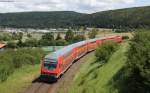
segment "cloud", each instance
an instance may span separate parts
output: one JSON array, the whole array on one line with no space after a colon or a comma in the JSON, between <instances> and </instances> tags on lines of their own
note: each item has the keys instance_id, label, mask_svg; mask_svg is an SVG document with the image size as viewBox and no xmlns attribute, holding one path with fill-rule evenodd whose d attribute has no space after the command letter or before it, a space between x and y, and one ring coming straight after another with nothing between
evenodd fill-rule
<instances>
[{"instance_id":1,"label":"cloud","mask_svg":"<svg viewBox=\"0 0 150 93\"><path fill-rule=\"evenodd\" d=\"M31 11L72 11L83 12L90 13L100 11L111 9L114 9L119 8L132 6L134 3L135 5L137 0L11 0L11 2L7 2L8 0L5 2L4 2L5 0L0 0L0 12L14 12Z\"/></svg>"}]
</instances>

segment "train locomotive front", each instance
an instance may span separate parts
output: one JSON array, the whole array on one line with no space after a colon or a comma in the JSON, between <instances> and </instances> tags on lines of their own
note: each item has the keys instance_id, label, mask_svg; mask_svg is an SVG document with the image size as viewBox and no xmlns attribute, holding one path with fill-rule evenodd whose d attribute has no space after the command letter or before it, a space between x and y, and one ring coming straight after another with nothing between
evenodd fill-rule
<instances>
[{"instance_id":1,"label":"train locomotive front","mask_svg":"<svg viewBox=\"0 0 150 93\"><path fill-rule=\"evenodd\" d=\"M59 65L59 57L53 58L54 55L48 55L46 56L42 59L41 66L42 64L41 69L41 76L40 77L42 81L48 81L53 80L51 81L55 80L54 81L58 79L59 77L60 68Z\"/></svg>"}]
</instances>

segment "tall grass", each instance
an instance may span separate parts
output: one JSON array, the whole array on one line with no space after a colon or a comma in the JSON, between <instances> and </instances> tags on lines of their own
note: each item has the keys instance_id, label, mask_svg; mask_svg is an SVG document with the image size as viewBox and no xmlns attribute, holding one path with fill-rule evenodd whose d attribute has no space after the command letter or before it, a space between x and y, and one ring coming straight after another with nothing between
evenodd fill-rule
<instances>
[{"instance_id":1,"label":"tall grass","mask_svg":"<svg viewBox=\"0 0 150 93\"><path fill-rule=\"evenodd\" d=\"M23 92L31 83L34 79L38 77L39 73L40 66L39 65L39 64L35 65L25 65L17 69L9 76L5 82L1 82L0 85L0 93L23 93Z\"/></svg>"},{"instance_id":2,"label":"tall grass","mask_svg":"<svg viewBox=\"0 0 150 93\"><path fill-rule=\"evenodd\" d=\"M40 62L40 58L42 57L43 53L43 51L39 49L20 49L16 50L7 50L1 53L0 54L0 82L2 82L6 80L10 74L12 74L16 69L28 64L28 65L32 65L36 64Z\"/></svg>"}]
</instances>

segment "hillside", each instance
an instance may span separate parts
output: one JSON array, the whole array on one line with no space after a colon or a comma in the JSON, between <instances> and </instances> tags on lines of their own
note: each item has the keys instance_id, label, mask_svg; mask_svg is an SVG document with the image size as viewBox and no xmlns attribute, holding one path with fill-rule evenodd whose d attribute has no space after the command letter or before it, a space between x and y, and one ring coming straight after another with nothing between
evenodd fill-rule
<instances>
[{"instance_id":1,"label":"hillside","mask_svg":"<svg viewBox=\"0 0 150 93\"><path fill-rule=\"evenodd\" d=\"M150 6L146 6L148 7L139 7L123 9L113 10L99 12L91 14L87 14L79 13L71 11L62 11L44 12L29 12L11 13L6 13L0 14L0 26L9 27L19 27L27 28L25 27L32 28L53 28L60 27L64 28L72 26L83 26L94 27L111 28L115 27L116 28L122 26L133 27L135 28L143 26L149 27L150 25Z\"/></svg>"},{"instance_id":2,"label":"hillside","mask_svg":"<svg viewBox=\"0 0 150 93\"><path fill-rule=\"evenodd\" d=\"M150 9L150 6L146 6L148 7L141 7L129 8L123 9L113 10L100 12L92 14L92 18L91 20L93 25L97 26L98 27L117 27L124 26L138 28L136 27L150 26L150 11L149 13Z\"/></svg>"}]
</instances>

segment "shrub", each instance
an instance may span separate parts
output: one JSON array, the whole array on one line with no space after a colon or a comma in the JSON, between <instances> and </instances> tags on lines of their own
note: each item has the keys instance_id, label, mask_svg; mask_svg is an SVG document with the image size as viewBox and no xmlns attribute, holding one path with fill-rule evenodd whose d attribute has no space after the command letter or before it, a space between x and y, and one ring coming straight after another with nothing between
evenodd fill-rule
<instances>
[{"instance_id":1,"label":"shrub","mask_svg":"<svg viewBox=\"0 0 150 93\"><path fill-rule=\"evenodd\" d=\"M11 55L7 54L3 55L0 55L0 82L3 81L5 81L9 75L13 72L14 69L12 60Z\"/></svg>"},{"instance_id":2,"label":"shrub","mask_svg":"<svg viewBox=\"0 0 150 93\"><path fill-rule=\"evenodd\" d=\"M74 34L72 30L70 29L66 32L65 39L66 41L70 43L72 43L73 42Z\"/></svg>"},{"instance_id":3,"label":"shrub","mask_svg":"<svg viewBox=\"0 0 150 93\"><path fill-rule=\"evenodd\" d=\"M106 41L104 42L100 45L99 46L96 50L95 54L97 61L102 62L107 62L112 53L117 49L118 44L116 42L110 41Z\"/></svg>"},{"instance_id":4,"label":"shrub","mask_svg":"<svg viewBox=\"0 0 150 93\"><path fill-rule=\"evenodd\" d=\"M37 39L33 38L29 38L31 39L27 39L24 43L25 46L28 47L37 47L38 46L38 42Z\"/></svg>"},{"instance_id":5,"label":"shrub","mask_svg":"<svg viewBox=\"0 0 150 93\"><path fill-rule=\"evenodd\" d=\"M129 36L123 36L122 38L124 39L122 40L129 39Z\"/></svg>"},{"instance_id":6,"label":"shrub","mask_svg":"<svg viewBox=\"0 0 150 93\"><path fill-rule=\"evenodd\" d=\"M0 40L3 41L8 41L12 39L10 34L6 33L4 33L0 35Z\"/></svg>"},{"instance_id":7,"label":"shrub","mask_svg":"<svg viewBox=\"0 0 150 93\"><path fill-rule=\"evenodd\" d=\"M32 36L29 32L27 35L28 38L31 38Z\"/></svg>"},{"instance_id":8,"label":"shrub","mask_svg":"<svg viewBox=\"0 0 150 93\"><path fill-rule=\"evenodd\" d=\"M56 46L64 46L68 44L69 43L65 40L61 39L56 41Z\"/></svg>"},{"instance_id":9,"label":"shrub","mask_svg":"<svg viewBox=\"0 0 150 93\"><path fill-rule=\"evenodd\" d=\"M50 40L54 40L54 36L53 33L44 33L46 34L42 35L42 39L52 41Z\"/></svg>"},{"instance_id":10,"label":"shrub","mask_svg":"<svg viewBox=\"0 0 150 93\"><path fill-rule=\"evenodd\" d=\"M85 40L86 39L84 35L76 35L73 39L73 41L74 43Z\"/></svg>"},{"instance_id":11,"label":"shrub","mask_svg":"<svg viewBox=\"0 0 150 93\"><path fill-rule=\"evenodd\" d=\"M95 38L96 38L96 36L98 33L98 29L94 28L93 30L89 32L88 37L92 39Z\"/></svg>"},{"instance_id":12,"label":"shrub","mask_svg":"<svg viewBox=\"0 0 150 93\"><path fill-rule=\"evenodd\" d=\"M7 47L10 48L17 48L17 43L12 41L10 41L7 43Z\"/></svg>"},{"instance_id":13,"label":"shrub","mask_svg":"<svg viewBox=\"0 0 150 93\"><path fill-rule=\"evenodd\" d=\"M53 33L44 33L46 34L42 35L42 37L38 42L39 45L42 46L50 46L54 45L54 37Z\"/></svg>"},{"instance_id":14,"label":"shrub","mask_svg":"<svg viewBox=\"0 0 150 93\"><path fill-rule=\"evenodd\" d=\"M23 40L19 40L17 43L17 46L20 47L22 47L26 45L21 41Z\"/></svg>"}]
</instances>

